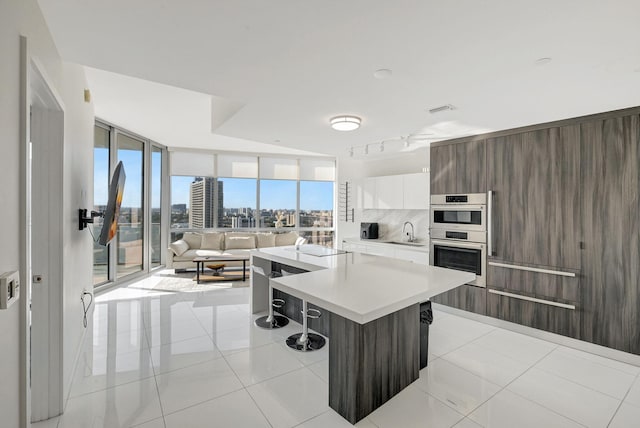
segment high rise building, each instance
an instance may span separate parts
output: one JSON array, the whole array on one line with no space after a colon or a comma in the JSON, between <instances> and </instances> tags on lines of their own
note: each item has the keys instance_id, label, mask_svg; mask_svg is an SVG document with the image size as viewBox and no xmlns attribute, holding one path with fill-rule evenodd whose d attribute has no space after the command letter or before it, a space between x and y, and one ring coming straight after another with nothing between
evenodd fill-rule
<instances>
[{"instance_id":1,"label":"high rise building","mask_svg":"<svg viewBox=\"0 0 640 428\"><path fill-rule=\"evenodd\" d=\"M222 213L222 203L223 197L222 186L222 182L218 182L218 202L216 207L214 187L216 179L208 177L196 177L190 186L190 195L189 228L210 228L215 227L215 209L218 209L218 216L221 217Z\"/></svg>"},{"instance_id":2,"label":"high rise building","mask_svg":"<svg viewBox=\"0 0 640 428\"><path fill-rule=\"evenodd\" d=\"M224 205L223 207L224 202L223 181L217 181L218 188L217 205L217 209L218 227L221 227L223 221L224 215Z\"/></svg>"}]
</instances>

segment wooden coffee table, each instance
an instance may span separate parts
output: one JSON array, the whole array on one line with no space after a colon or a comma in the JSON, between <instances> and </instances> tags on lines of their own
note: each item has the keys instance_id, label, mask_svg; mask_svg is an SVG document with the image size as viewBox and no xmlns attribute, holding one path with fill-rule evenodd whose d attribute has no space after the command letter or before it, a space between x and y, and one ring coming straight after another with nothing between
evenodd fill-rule
<instances>
[{"instance_id":1,"label":"wooden coffee table","mask_svg":"<svg viewBox=\"0 0 640 428\"><path fill-rule=\"evenodd\" d=\"M242 273L242 281L246 281L246 264L249 260L249 255L244 256L240 255L232 255L226 256L222 255L220 256L215 256L197 257L193 260L196 264L196 278L197 284L201 283L200 275L205 273L204 272L205 263L209 263L213 262L218 263L234 261L242 261L243 266ZM215 277L215 280L224 280L229 279L222 276L218 277Z\"/></svg>"}]
</instances>

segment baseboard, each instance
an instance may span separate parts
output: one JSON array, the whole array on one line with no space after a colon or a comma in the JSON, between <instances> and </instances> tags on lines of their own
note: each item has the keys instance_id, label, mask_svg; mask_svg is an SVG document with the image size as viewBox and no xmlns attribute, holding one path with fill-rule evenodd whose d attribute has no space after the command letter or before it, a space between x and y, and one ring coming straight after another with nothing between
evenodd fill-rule
<instances>
[{"instance_id":1,"label":"baseboard","mask_svg":"<svg viewBox=\"0 0 640 428\"><path fill-rule=\"evenodd\" d=\"M441 304L433 303L433 307L435 310L456 315L486 324L523 334L554 343L597 355L625 363L640 367L640 356L572 338L506 321L462 310L446 306Z\"/></svg>"}]
</instances>

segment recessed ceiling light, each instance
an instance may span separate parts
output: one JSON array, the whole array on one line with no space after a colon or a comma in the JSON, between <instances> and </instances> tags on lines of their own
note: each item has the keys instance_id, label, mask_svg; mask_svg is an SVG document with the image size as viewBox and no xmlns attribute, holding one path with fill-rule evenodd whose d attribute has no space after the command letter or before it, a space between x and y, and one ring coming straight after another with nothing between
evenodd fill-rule
<instances>
[{"instance_id":1,"label":"recessed ceiling light","mask_svg":"<svg viewBox=\"0 0 640 428\"><path fill-rule=\"evenodd\" d=\"M548 57L538 58L534 63L536 65L544 65L550 63L552 60L552 58Z\"/></svg>"},{"instance_id":2,"label":"recessed ceiling light","mask_svg":"<svg viewBox=\"0 0 640 428\"><path fill-rule=\"evenodd\" d=\"M392 75L392 70L388 69L379 69L374 72L374 77L378 79L386 79L391 77Z\"/></svg>"},{"instance_id":3,"label":"recessed ceiling light","mask_svg":"<svg viewBox=\"0 0 640 428\"><path fill-rule=\"evenodd\" d=\"M334 130L343 131L350 131L355 130L359 128L361 123L361 118L354 116L342 115L344 116L339 116L331 118L330 121L331 126Z\"/></svg>"}]
</instances>

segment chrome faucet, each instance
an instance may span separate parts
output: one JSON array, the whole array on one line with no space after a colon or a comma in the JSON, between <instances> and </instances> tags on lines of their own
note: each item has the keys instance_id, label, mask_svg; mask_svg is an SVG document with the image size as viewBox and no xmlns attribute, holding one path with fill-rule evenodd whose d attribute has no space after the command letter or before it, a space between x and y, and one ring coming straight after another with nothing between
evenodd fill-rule
<instances>
[{"instance_id":1,"label":"chrome faucet","mask_svg":"<svg viewBox=\"0 0 640 428\"><path fill-rule=\"evenodd\" d=\"M411 226L411 230L409 234L407 234L408 236L408 242L414 242L415 239L414 234L414 227L412 223L408 221L405 221L403 225L402 231L403 237L405 234L405 229L407 225L410 225Z\"/></svg>"}]
</instances>

